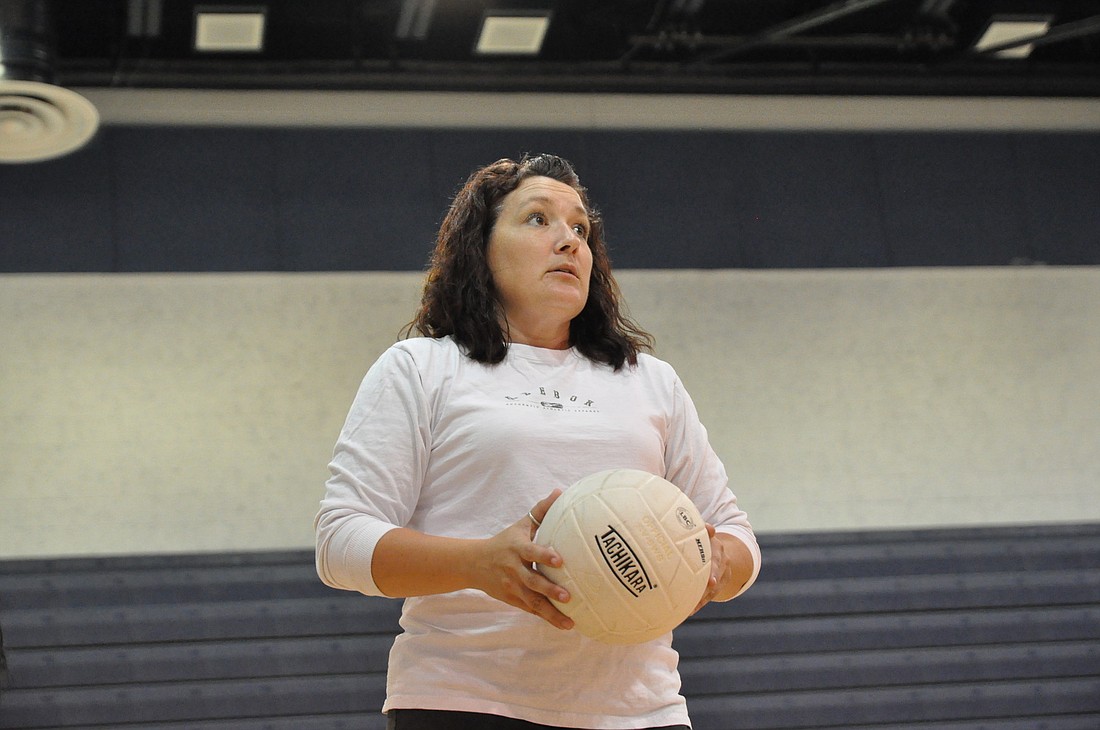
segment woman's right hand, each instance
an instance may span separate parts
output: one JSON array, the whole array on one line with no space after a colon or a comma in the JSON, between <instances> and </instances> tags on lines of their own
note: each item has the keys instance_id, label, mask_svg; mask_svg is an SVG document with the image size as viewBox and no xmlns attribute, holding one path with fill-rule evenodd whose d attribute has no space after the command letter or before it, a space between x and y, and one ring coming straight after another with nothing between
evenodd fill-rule
<instances>
[{"instance_id":1,"label":"woman's right hand","mask_svg":"<svg viewBox=\"0 0 1100 730\"><path fill-rule=\"evenodd\" d=\"M560 568L563 559L554 549L534 544L533 538L550 505L563 493L557 488L549 496L539 501L527 515L496 535L483 541L469 569L472 586L496 599L539 617L556 627L565 630L573 628L573 621L559 610L549 599L565 602L569 600L569 593L534 568L535 563Z\"/></svg>"}]
</instances>

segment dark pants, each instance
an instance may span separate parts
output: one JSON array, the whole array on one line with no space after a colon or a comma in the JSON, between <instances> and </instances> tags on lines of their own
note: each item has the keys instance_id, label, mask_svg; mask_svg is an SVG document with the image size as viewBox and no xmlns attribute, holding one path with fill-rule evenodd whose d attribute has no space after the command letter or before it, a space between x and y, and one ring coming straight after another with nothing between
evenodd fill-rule
<instances>
[{"instance_id":1,"label":"dark pants","mask_svg":"<svg viewBox=\"0 0 1100 730\"><path fill-rule=\"evenodd\" d=\"M570 729L538 724L516 719L479 713L429 710L392 710L387 713L388 717L388 730L570 730ZM644 730L690 730L685 724L658 728L650 728Z\"/></svg>"}]
</instances>

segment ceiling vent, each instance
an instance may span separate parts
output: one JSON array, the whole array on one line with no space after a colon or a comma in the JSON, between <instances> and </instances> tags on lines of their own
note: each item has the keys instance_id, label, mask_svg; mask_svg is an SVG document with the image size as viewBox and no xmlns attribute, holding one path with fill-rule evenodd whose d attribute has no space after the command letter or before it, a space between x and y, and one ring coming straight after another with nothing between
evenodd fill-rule
<instances>
[{"instance_id":1,"label":"ceiling vent","mask_svg":"<svg viewBox=\"0 0 1100 730\"><path fill-rule=\"evenodd\" d=\"M98 112L86 98L54 83L52 30L47 3L43 0L0 0L0 163L21 163L47 160L67 154L84 146L95 133L99 122Z\"/></svg>"}]
</instances>

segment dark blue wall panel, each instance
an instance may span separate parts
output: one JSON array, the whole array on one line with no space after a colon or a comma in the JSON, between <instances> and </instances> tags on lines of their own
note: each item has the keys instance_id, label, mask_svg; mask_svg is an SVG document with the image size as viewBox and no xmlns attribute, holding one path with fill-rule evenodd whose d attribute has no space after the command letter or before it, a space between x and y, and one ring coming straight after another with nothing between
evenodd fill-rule
<instances>
[{"instance_id":1,"label":"dark blue wall panel","mask_svg":"<svg viewBox=\"0 0 1100 730\"><path fill-rule=\"evenodd\" d=\"M106 141L112 148L112 166L118 193L112 204L117 222L118 269L123 271L281 269L283 240L278 227L278 200L273 193L280 165L278 134L270 131L254 131L185 129L150 134L143 130L113 129Z\"/></svg>"},{"instance_id":2,"label":"dark blue wall panel","mask_svg":"<svg viewBox=\"0 0 1100 730\"><path fill-rule=\"evenodd\" d=\"M592 171L586 179L606 211L617 266L644 268L753 268L887 265L875 176L872 137L862 135L682 134L626 134L598 148Z\"/></svg>"},{"instance_id":3,"label":"dark blue wall panel","mask_svg":"<svg viewBox=\"0 0 1100 730\"><path fill-rule=\"evenodd\" d=\"M1028 223L1027 233L1033 246L1035 260L1050 262L1097 263L1100 259L1100 146L1100 135L1072 135L1053 139L1047 144L1014 144L1018 170L1024 179L1019 181Z\"/></svg>"},{"instance_id":4,"label":"dark blue wall panel","mask_svg":"<svg viewBox=\"0 0 1100 730\"><path fill-rule=\"evenodd\" d=\"M0 165L0 271L109 271L115 268L114 253L117 238L112 216L115 196L111 174L111 163L106 144L99 142L71 156L42 163L11 166Z\"/></svg>"},{"instance_id":5,"label":"dark blue wall panel","mask_svg":"<svg viewBox=\"0 0 1100 730\"><path fill-rule=\"evenodd\" d=\"M107 127L85 149L62 159L37 164L0 166L0 272L63 271L252 271L419 270L425 265L437 225L453 192L473 168L501 157L551 150L573 160L606 218L613 260L619 268L783 268L1000 265L1036 262L1065 265L1100 264L1100 135L1061 133L894 133L325 129Z\"/></svg>"},{"instance_id":6,"label":"dark blue wall panel","mask_svg":"<svg viewBox=\"0 0 1100 730\"><path fill-rule=\"evenodd\" d=\"M884 230L890 243L893 262L902 265L918 265L927 261L950 260L959 264L1010 263L1003 258L1006 252L1020 257L1032 250L1027 231L1027 215L1022 205L1026 181L1015 160L1012 139L979 135L961 136L946 140L907 134L876 141L875 152L880 172ZM950 156L943 154L945 144L956 151Z\"/></svg>"}]
</instances>

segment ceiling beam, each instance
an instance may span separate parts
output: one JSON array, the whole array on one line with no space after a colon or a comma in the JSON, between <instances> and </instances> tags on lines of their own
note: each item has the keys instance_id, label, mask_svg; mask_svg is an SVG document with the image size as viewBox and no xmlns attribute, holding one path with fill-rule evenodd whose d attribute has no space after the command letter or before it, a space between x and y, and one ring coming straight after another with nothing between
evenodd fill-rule
<instances>
[{"instance_id":1,"label":"ceiling beam","mask_svg":"<svg viewBox=\"0 0 1100 730\"><path fill-rule=\"evenodd\" d=\"M81 88L76 89L96 106L104 125L215 126L483 129L682 130L693 132L716 131L961 131L984 132L1029 131L1100 132L1100 99L1078 99L772 96L488 93L435 92L255 91Z\"/></svg>"}]
</instances>

